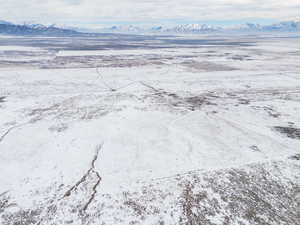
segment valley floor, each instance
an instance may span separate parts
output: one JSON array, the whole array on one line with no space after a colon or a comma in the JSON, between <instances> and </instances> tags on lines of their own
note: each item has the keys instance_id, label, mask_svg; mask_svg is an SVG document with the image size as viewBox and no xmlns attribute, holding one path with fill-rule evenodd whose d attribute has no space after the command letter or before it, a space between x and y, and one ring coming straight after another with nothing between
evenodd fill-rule
<instances>
[{"instance_id":1,"label":"valley floor","mask_svg":"<svg viewBox=\"0 0 300 225\"><path fill-rule=\"evenodd\" d=\"M7 225L42 225L155 224L164 225L189 224L298 225L300 217L300 38L263 37L228 37L221 41L217 38L199 36L197 40L207 39L204 43L178 37L172 42L161 37L147 40L126 39L116 40L122 47L115 48L111 39L99 40L28 38L0 37L0 224Z\"/></svg>"}]
</instances>

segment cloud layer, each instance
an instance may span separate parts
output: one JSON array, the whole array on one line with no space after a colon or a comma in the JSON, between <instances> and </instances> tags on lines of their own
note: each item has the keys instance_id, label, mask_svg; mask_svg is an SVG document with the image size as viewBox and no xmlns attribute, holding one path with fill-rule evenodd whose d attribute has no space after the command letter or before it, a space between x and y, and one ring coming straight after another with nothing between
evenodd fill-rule
<instances>
[{"instance_id":1,"label":"cloud layer","mask_svg":"<svg viewBox=\"0 0 300 225\"><path fill-rule=\"evenodd\" d=\"M204 21L215 20L220 21L225 20L241 20L257 18L261 19L278 20L300 20L300 0L197 0L103 0L25 0L0 0L0 11L1 19L17 22L30 21L39 21L45 23L74 24L79 23L83 24L116 23L123 21L135 23L140 22L177 21Z\"/></svg>"}]
</instances>

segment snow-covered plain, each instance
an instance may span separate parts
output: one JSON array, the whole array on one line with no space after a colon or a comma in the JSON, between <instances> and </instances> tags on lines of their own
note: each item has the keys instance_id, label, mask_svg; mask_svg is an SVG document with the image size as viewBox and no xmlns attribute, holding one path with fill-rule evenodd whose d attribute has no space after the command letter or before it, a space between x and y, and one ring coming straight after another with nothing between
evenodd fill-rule
<instances>
[{"instance_id":1,"label":"snow-covered plain","mask_svg":"<svg viewBox=\"0 0 300 225\"><path fill-rule=\"evenodd\" d=\"M0 225L20 224L24 225L35 224L45 225L80 224L158 224L162 225L185 224L299 224L300 178L300 37L227 37L223 39L211 37L198 37L193 40L175 37L137 37L123 36L115 38L25 38L1 37L0 46Z\"/></svg>"}]
</instances>

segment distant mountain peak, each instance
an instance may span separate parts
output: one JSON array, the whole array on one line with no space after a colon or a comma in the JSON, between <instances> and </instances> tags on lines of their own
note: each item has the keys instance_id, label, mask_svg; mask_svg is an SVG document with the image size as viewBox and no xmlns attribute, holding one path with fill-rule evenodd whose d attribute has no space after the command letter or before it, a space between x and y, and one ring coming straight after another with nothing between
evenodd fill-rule
<instances>
[{"instance_id":1,"label":"distant mountain peak","mask_svg":"<svg viewBox=\"0 0 300 225\"><path fill-rule=\"evenodd\" d=\"M300 32L300 22L292 21L287 21L276 23L269 25L264 25L252 23L247 23L238 25L226 26L218 26L206 24L196 23L175 25L172 27L165 27L161 25L153 26L147 26L139 25L141 26L131 25L115 25L107 28L103 28L98 30L89 31L89 29L74 28L61 28L54 25L47 26L39 23L33 24L26 24L20 25L14 24L0 19L0 34L17 35L57 35L61 36L65 35L70 36L75 35L79 35L88 34L85 32L100 33L114 33L137 34L196 34L219 33L237 33L239 32L244 33L271 32Z\"/></svg>"},{"instance_id":2,"label":"distant mountain peak","mask_svg":"<svg viewBox=\"0 0 300 225\"><path fill-rule=\"evenodd\" d=\"M138 27L133 25L115 26L108 28L101 29L100 32L126 33L163 33L186 34L196 34L207 33L220 32L224 33L229 32L285 32L300 32L300 22L290 21L281 22L269 25L263 25L255 23L247 23L238 25L228 26L216 26L205 24L196 24L198 23L176 25L172 27L154 26L149 28L142 26Z\"/></svg>"},{"instance_id":3,"label":"distant mountain peak","mask_svg":"<svg viewBox=\"0 0 300 225\"><path fill-rule=\"evenodd\" d=\"M0 24L13 25L13 23L3 20L0 20Z\"/></svg>"},{"instance_id":4,"label":"distant mountain peak","mask_svg":"<svg viewBox=\"0 0 300 225\"><path fill-rule=\"evenodd\" d=\"M53 25L47 26L40 24L28 24L18 25L10 23L5 21L5 23L0 23L0 34L13 35L34 35L55 36L68 36L79 35L80 33L76 31L69 29L65 29L57 27Z\"/></svg>"}]
</instances>

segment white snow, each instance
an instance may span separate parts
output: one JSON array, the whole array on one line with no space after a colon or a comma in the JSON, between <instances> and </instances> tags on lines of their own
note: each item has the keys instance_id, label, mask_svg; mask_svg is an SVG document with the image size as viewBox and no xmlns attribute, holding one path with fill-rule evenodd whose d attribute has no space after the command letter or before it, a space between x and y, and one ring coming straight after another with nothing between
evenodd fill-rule
<instances>
[{"instance_id":1,"label":"white snow","mask_svg":"<svg viewBox=\"0 0 300 225\"><path fill-rule=\"evenodd\" d=\"M110 194L119 193L125 187L130 187L139 182L150 182L194 171L211 171L228 168L239 168L252 163L261 163L282 160L299 153L299 139L292 139L274 130L273 126L288 126L291 121L295 127L300 127L300 87L298 62L300 55L293 56L276 54L269 57L269 51L264 55L250 55L254 61L233 61L222 55L222 52L249 54L247 48L214 48L220 56L216 55L210 58L194 52L198 50L202 52L211 51L211 47L197 49L176 49L175 54L197 55L196 59L236 67L235 71L192 71L176 63L178 59L168 65L159 66L151 65L127 68L114 67L100 69L101 77L96 73L96 68L50 69L2 68L0 74L0 96L6 97L0 104L0 137L10 130L0 141L0 194L8 191L19 207L32 207L45 196L32 193L45 190L54 184L65 184L64 188L77 182L89 168L97 145L103 144L94 168L101 174L102 180L98 191L102 194ZM151 88L144 86L142 82L153 87L178 96L182 99L203 96L208 102L192 111L187 107L194 103L184 102L173 105L174 101L180 101L168 96L159 97ZM85 55L100 55L145 54L145 51L60 51L58 56ZM287 40L280 40L282 44L274 52L289 51L295 47ZM35 51L39 49L29 47L1 46L0 50ZM169 50L152 51L158 54L171 54ZM106 85L114 88L123 87L115 91L109 91ZM262 51L266 50L258 45L254 48ZM244 100L250 101L243 105ZM278 113L278 117L271 115Z\"/></svg>"},{"instance_id":2,"label":"white snow","mask_svg":"<svg viewBox=\"0 0 300 225\"><path fill-rule=\"evenodd\" d=\"M4 45L0 46L0 51L42 51L43 49L35 47L25 46L7 46Z\"/></svg>"}]
</instances>

